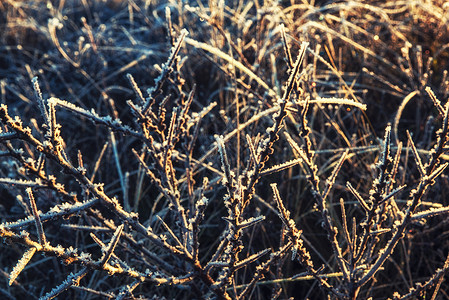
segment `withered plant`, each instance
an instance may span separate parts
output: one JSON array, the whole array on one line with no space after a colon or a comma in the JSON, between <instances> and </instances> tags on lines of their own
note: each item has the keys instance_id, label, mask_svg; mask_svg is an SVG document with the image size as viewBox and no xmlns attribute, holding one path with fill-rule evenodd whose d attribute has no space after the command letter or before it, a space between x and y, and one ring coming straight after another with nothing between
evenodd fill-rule
<instances>
[{"instance_id":1,"label":"withered plant","mask_svg":"<svg viewBox=\"0 0 449 300\"><path fill-rule=\"evenodd\" d=\"M449 104L444 100L449 94L447 75L447 38L438 32L447 30L447 3L345 1L334 3L258 1L178 1L74 1L30 2L7 0L0 8L8 20L3 36L5 54L0 57L24 67L10 66L0 85L0 159L1 163L0 234L4 241L0 258L4 280L0 293L8 298L157 299L325 299L406 299L447 297L444 278L449 269L448 245L445 241L449 205L446 194L449 139ZM30 17L15 31L13 24L26 14ZM425 28L435 39L416 34Z\"/></svg>"}]
</instances>

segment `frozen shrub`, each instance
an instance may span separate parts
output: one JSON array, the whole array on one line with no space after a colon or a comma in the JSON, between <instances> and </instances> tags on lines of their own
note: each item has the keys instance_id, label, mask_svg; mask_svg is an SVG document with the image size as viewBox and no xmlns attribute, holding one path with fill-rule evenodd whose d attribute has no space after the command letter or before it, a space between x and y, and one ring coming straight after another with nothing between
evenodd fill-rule
<instances>
[{"instance_id":1,"label":"frozen shrub","mask_svg":"<svg viewBox=\"0 0 449 300\"><path fill-rule=\"evenodd\" d=\"M447 184L449 113L447 72L440 68L448 59L437 46L444 44L446 3L417 1L410 3L346 1L319 5L312 2L281 4L275 1L209 1L207 5L193 1L128 1L121 4L115 1L27 2L20 6L12 0L0 5L8 30L2 33L8 72L1 81L0 132L0 181L2 188L0 235L3 239L1 260L5 282L0 291L6 297L51 299L56 297L132 299L136 298L249 299L303 298L362 299L373 298L410 299L420 297L435 299L447 288L442 280L449 269L448 247L438 236L447 226ZM21 31L14 32L14 20L29 16L21 26L42 43L34 45L20 39ZM425 27L434 40L415 35ZM411 111L410 103L415 103L416 111Z\"/></svg>"}]
</instances>

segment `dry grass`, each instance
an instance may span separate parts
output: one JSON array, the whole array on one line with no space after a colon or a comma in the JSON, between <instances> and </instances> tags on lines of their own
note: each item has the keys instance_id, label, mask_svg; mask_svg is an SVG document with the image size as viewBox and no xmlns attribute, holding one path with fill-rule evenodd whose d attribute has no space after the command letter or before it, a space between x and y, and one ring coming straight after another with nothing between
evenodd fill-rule
<instances>
[{"instance_id":1,"label":"dry grass","mask_svg":"<svg viewBox=\"0 0 449 300\"><path fill-rule=\"evenodd\" d=\"M5 1L0 2L0 162L0 234L5 242L1 246L2 298L125 299L289 299L386 299L448 299L444 278L449 269L447 234L449 134L449 82L446 74L449 62L449 7L445 1L300 1L137 1L65 0L53 1Z\"/></svg>"}]
</instances>

